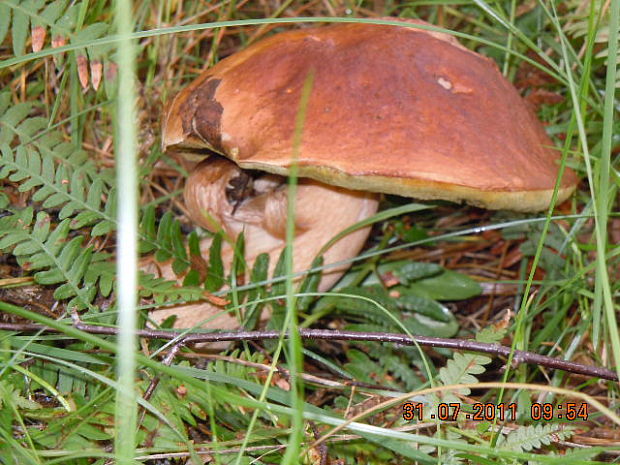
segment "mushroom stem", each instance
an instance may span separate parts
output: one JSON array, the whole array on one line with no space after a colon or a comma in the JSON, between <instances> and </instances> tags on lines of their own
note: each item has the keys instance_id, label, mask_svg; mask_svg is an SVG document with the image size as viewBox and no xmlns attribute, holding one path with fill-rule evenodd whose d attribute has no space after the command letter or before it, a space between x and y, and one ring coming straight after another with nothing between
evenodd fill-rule
<instances>
[{"instance_id":1,"label":"mushroom stem","mask_svg":"<svg viewBox=\"0 0 620 465\"><path fill-rule=\"evenodd\" d=\"M197 165L187 181L184 196L189 215L193 221L211 231L225 231L230 242L234 242L242 231L245 237L246 259L250 265L259 254L268 253L271 259L271 272L285 244L288 203L288 191L285 177L269 174L265 174L253 180L234 163L220 157L211 157ZM301 271L308 268L323 245L340 231L374 214L378 205L378 194L355 191L328 185L309 179L299 179L295 207L295 227L296 235L293 245L294 271ZM348 235L329 249L324 256L326 264L338 262L357 255L369 234L369 228L363 228ZM326 270L321 287L325 290L336 281L347 267Z\"/></svg>"},{"instance_id":2,"label":"mushroom stem","mask_svg":"<svg viewBox=\"0 0 620 465\"><path fill-rule=\"evenodd\" d=\"M227 236L222 248L222 256L226 273L230 271L234 244L239 234L243 231L245 242L245 258L250 268L259 254L266 253L270 256L269 271L271 275L286 243L287 203L288 191L285 177L267 174L253 180L234 163L218 157L211 157L196 166L187 181L184 194L189 216L195 223L213 232L222 231ZM293 242L293 271L300 272L308 269L323 246L338 233L375 213L378 206L378 194L350 190L325 184L309 179L299 179L295 207L295 238ZM323 255L325 266L355 257L364 245L370 231L368 226L349 234L331 246ZM191 305L191 315L179 308L156 311L152 313L156 321L161 321L171 314L179 314L177 326L190 327L206 319L211 315L222 310L209 304ZM344 264L325 268L318 290L324 291L333 286L350 265ZM206 239L201 244L203 255L207 257L212 239ZM167 267L161 273L167 278L174 279L173 271ZM217 327L234 327L234 324L224 324L220 321Z\"/></svg>"}]
</instances>

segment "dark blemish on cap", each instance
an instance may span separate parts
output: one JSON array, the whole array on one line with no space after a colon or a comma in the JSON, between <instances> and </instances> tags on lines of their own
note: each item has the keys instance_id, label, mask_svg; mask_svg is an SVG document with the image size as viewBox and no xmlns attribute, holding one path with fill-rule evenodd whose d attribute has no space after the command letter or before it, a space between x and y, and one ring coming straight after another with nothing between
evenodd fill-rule
<instances>
[{"instance_id":1,"label":"dark blemish on cap","mask_svg":"<svg viewBox=\"0 0 620 465\"><path fill-rule=\"evenodd\" d=\"M194 134L205 142L215 150L221 152L223 151L221 137L221 119L223 111L222 105L214 98L216 91L222 79L216 79L212 78L207 80L193 91L190 97L184 104L181 110L182 118L183 130L185 134Z\"/></svg>"}]
</instances>

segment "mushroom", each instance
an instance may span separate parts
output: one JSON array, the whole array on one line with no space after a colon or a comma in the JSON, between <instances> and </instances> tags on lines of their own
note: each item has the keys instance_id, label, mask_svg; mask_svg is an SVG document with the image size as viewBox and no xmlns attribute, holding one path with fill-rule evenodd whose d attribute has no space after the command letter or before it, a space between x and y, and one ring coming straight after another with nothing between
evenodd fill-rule
<instances>
[{"instance_id":1,"label":"mushroom","mask_svg":"<svg viewBox=\"0 0 620 465\"><path fill-rule=\"evenodd\" d=\"M411 19L401 26L350 23L284 32L261 41L225 59L203 73L175 97L164 116L163 148L207 157L197 165L187 181L184 196L191 220L212 231L221 228L233 240L244 230L249 262L263 251L276 257L284 246L287 205L286 175L290 172L296 115L305 78L312 72L314 76L297 162L300 179L295 221L294 266L297 271L307 269L317 252L333 235L376 211L378 192L422 199L441 199L495 209L534 211L548 208L559 168L559 155L539 121L493 61L465 48L450 35L414 27L428 23ZM367 228L342 239L324 255L327 264L357 255L369 233ZM567 198L577 185L576 173L566 168L559 190L559 202ZM346 268L327 269L321 288L329 288Z\"/></svg>"}]
</instances>

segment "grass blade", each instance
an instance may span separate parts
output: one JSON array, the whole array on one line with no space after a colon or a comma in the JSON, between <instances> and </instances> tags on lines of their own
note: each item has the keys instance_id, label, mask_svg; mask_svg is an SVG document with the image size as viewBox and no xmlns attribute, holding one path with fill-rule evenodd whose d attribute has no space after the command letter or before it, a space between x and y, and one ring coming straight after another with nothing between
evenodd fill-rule
<instances>
[{"instance_id":1,"label":"grass blade","mask_svg":"<svg viewBox=\"0 0 620 465\"><path fill-rule=\"evenodd\" d=\"M117 394L115 418L116 431L115 450L118 465L128 465L132 463L135 452L136 422L137 407L134 387L135 367L135 339L137 287L137 211L136 148L134 71L135 65L134 45L130 36L132 32L132 2L128 0L120 1L116 2L116 23L120 39L118 46L119 74L117 117L117 155L118 209L117 260L118 297L118 323L120 330L118 340L120 357L118 359L117 372L119 387Z\"/></svg>"}]
</instances>

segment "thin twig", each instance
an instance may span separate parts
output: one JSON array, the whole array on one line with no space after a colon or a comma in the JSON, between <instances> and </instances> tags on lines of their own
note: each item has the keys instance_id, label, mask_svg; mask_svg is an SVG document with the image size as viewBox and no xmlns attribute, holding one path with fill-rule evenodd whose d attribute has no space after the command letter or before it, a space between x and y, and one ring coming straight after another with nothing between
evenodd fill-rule
<instances>
[{"instance_id":1,"label":"thin twig","mask_svg":"<svg viewBox=\"0 0 620 465\"><path fill-rule=\"evenodd\" d=\"M184 344L183 342L174 344L170 351L167 353L166 357L162 360L162 364L169 367L172 363L178 352ZM151 382L143 395L143 399L148 401L153 394L160 381L160 377L156 376Z\"/></svg>"},{"instance_id":2,"label":"thin twig","mask_svg":"<svg viewBox=\"0 0 620 465\"><path fill-rule=\"evenodd\" d=\"M162 364L166 366L170 366L181 348L183 347L184 343L180 342L174 344L162 361ZM155 376L151 381L144 394L143 398L146 402L151 398L160 381L160 376ZM137 423L138 425L142 425L146 414L146 408L142 407L140 417Z\"/></svg>"},{"instance_id":3,"label":"thin twig","mask_svg":"<svg viewBox=\"0 0 620 465\"><path fill-rule=\"evenodd\" d=\"M320 458L319 465L328 465L328 447L326 442L322 442L318 447L318 451ZM312 430L315 440L319 440L321 437L319 430L314 422L310 421L309 424Z\"/></svg>"},{"instance_id":4,"label":"thin twig","mask_svg":"<svg viewBox=\"0 0 620 465\"><path fill-rule=\"evenodd\" d=\"M420 345L428 347L477 352L498 356L508 357L512 348L495 343L484 343L471 340L417 336L413 339L404 334L375 332L363 332L316 329L299 329L299 336L304 339L360 341L375 342L389 342L406 346ZM182 344L205 343L225 341L242 341L276 339L280 337L280 331L254 331L194 332L181 334L173 330L161 330L144 329L135 331L138 337L154 339L174 340ZM567 361L526 351L515 350L513 354L513 364L534 364L573 373L615 381L619 380L617 373L609 369ZM0 323L0 330L5 330L25 332L41 331L50 332L60 332L56 330L37 324L22 324ZM79 321L74 325L77 329L91 334L108 335L114 336L118 334L118 329L111 327L85 324Z\"/></svg>"}]
</instances>

